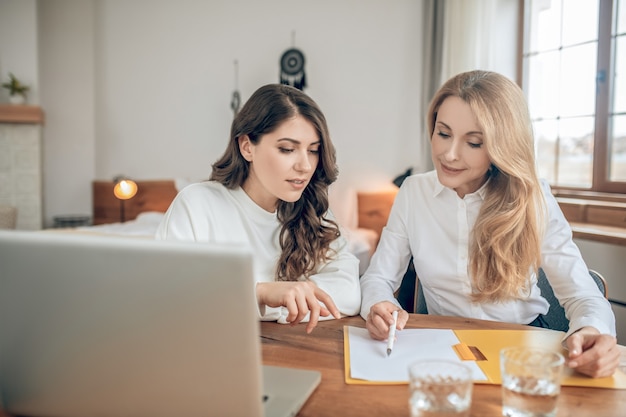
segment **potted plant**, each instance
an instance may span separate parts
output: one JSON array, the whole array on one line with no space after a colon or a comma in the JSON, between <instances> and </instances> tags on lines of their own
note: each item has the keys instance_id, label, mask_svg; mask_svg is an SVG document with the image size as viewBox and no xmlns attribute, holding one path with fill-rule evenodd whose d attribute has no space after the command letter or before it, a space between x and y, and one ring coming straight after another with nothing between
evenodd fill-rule
<instances>
[{"instance_id":1,"label":"potted plant","mask_svg":"<svg viewBox=\"0 0 626 417\"><path fill-rule=\"evenodd\" d=\"M12 104L24 104L26 100L26 94L29 90L29 87L23 84L11 73L9 73L9 82L2 83L2 87L9 90L9 99Z\"/></svg>"}]
</instances>

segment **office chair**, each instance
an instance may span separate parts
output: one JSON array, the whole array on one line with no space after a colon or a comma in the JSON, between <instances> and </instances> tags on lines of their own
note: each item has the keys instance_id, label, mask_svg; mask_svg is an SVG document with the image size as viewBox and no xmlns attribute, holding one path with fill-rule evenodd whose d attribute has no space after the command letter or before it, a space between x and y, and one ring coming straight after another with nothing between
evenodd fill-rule
<instances>
[{"instance_id":1,"label":"office chair","mask_svg":"<svg viewBox=\"0 0 626 417\"><path fill-rule=\"evenodd\" d=\"M558 300L554 294L553 290L543 270L540 267L538 277L538 285L541 291L541 295L548 301L550 305L548 313L544 317L549 326L550 329L563 331L567 332L569 328L569 320L566 318L564 308L560 305ZM589 269L589 273L605 298L608 298L607 282L602 275L594 270Z\"/></svg>"},{"instance_id":2,"label":"office chair","mask_svg":"<svg viewBox=\"0 0 626 417\"><path fill-rule=\"evenodd\" d=\"M409 313L428 314L428 310L426 304L420 282L416 274L413 263L413 258L411 257L409 264L401 283L400 287L395 295L402 308Z\"/></svg>"},{"instance_id":3,"label":"office chair","mask_svg":"<svg viewBox=\"0 0 626 417\"><path fill-rule=\"evenodd\" d=\"M407 311L422 314L428 314L428 309L424 298L422 288L417 278L411 261L409 268L403 279L398 295L398 299L403 309ZM550 329L564 331L566 332L569 328L569 320L566 318L564 308L560 305L546 276L544 271L540 267L538 275L538 285L541 291L541 295L549 302L550 306L549 311L544 317ZM589 273L605 298L608 298L608 287L605 279L601 274L594 270L590 269ZM417 287L414 285L417 280ZM413 286L409 285L412 281Z\"/></svg>"}]
</instances>

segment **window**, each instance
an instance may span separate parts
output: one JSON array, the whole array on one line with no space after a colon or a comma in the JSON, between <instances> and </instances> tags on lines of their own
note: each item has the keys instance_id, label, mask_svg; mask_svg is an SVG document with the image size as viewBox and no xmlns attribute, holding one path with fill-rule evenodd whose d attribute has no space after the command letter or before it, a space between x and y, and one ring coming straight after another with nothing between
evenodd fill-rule
<instances>
[{"instance_id":1,"label":"window","mask_svg":"<svg viewBox=\"0 0 626 417\"><path fill-rule=\"evenodd\" d=\"M537 162L540 176L549 180L555 189L613 193L626 193L626 0L524 0L523 87L527 97L535 134Z\"/></svg>"}]
</instances>

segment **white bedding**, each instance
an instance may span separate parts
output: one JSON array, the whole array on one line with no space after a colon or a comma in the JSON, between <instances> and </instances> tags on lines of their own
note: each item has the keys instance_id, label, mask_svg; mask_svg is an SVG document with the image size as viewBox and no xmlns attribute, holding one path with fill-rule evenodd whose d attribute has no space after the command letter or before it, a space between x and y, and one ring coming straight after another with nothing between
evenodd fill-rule
<instances>
[{"instance_id":1,"label":"white bedding","mask_svg":"<svg viewBox=\"0 0 626 417\"><path fill-rule=\"evenodd\" d=\"M105 234L139 237L154 238L158 226L165 213L157 212L145 212L139 214L135 220L127 221L123 223L113 223L90 226L85 226L77 227L76 230L89 232L93 232Z\"/></svg>"}]
</instances>

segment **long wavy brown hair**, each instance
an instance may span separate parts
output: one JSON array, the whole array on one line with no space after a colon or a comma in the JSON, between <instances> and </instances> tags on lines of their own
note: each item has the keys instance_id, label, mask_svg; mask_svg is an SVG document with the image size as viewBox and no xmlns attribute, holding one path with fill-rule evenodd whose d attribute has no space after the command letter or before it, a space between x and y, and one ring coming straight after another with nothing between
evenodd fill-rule
<instances>
[{"instance_id":1,"label":"long wavy brown hair","mask_svg":"<svg viewBox=\"0 0 626 417\"><path fill-rule=\"evenodd\" d=\"M479 302L486 301L499 302L523 297L530 289L529 273L533 268L536 272L541 263L541 243L545 212L545 203L536 171L532 126L526 102L522 90L505 76L490 71L470 71L458 75L447 81L435 95L431 102L428 113L428 129L432 137L439 108L445 99L451 96L459 97L469 105L483 133L483 142L492 164L489 174L486 197L478 216L472 232L470 252L470 274L472 278L473 300Z\"/></svg>"},{"instance_id":2,"label":"long wavy brown hair","mask_svg":"<svg viewBox=\"0 0 626 417\"><path fill-rule=\"evenodd\" d=\"M283 84L270 84L259 88L248 100L235 117L231 125L230 140L224 155L214 163L210 180L219 182L229 189L234 189L243 185L249 174L249 163L241 154L238 142L240 136L247 135L253 144L258 144L263 136L274 131L285 121L298 115L306 119L314 126L320 141L318 164L310 181L299 200L295 202L278 201L277 218L282 225L279 238L282 251L277 264L275 279L282 281L295 281L303 276L307 278L314 273L319 265L328 261L334 255L329 246L340 234L337 223L326 217L329 208L328 195L328 187L336 180L338 173L335 149L331 141L325 117L316 103L308 95L297 89Z\"/></svg>"}]
</instances>

